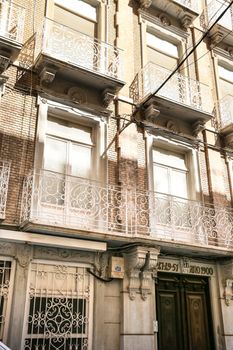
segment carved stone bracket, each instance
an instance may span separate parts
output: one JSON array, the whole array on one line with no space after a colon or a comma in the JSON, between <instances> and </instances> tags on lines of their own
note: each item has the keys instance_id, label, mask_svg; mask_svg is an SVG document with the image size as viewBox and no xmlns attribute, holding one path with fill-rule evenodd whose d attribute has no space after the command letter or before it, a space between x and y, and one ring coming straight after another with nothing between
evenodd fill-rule
<instances>
[{"instance_id":1,"label":"carved stone bracket","mask_svg":"<svg viewBox=\"0 0 233 350\"><path fill-rule=\"evenodd\" d=\"M225 282L224 296L226 305L228 306L230 305L230 301L233 300L233 279L226 279Z\"/></svg>"},{"instance_id":2,"label":"carved stone bracket","mask_svg":"<svg viewBox=\"0 0 233 350\"><path fill-rule=\"evenodd\" d=\"M152 3L152 0L137 0L139 4L140 8L145 9L150 7Z\"/></svg>"},{"instance_id":3,"label":"carved stone bracket","mask_svg":"<svg viewBox=\"0 0 233 350\"><path fill-rule=\"evenodd\" d=\"M203 120L196 120L198 121L194 122L192 126L193 130L193 134L196 138L197 137L199 133L205 129L205 121Z\"/></svg>"},{"instance_id":4,"label":"carved stone bracket","mask_svg":"<svg viewBox=\"0 0 233 350\"><path fill-rule=\"evenodd\" d=\"M233 132L229 133L229 134L225 136L224 140L225 142L225 146L232 148L233 148Z\"/></svg>"},{"instance_id":5,"label":"carved stone bracket","mask_svg":"<svg viewBox=\"0 0 233 350\"><path fill-rule=\"evenodd\" d=\"M181 25L182 23L183 28L187 30L190 26L192 23L192 16L191 16L187 14L186 14L182 17L181 21Z\"/></svg>"},{"instance_id":6,"label":"carved stone bracket","mask_svg":"<svg viewBox=\"0 0 233 350\"><path fill-rule=\"evenodd\" d=\"M55 78L55 77L57 70L56 68L48 67L44 67L41 72L40 75L40 80L41 84L51 84Z\"/></svg>"},{"instance_id":7,"label":"carved stone bracket","mask_svg":"<svg viewBox=\"0 0 233 350\"><path fill-rule=\"evenodd\" d=\"M211 48L215 47L218 43L220 43L223 37L223 33L218 30L216 32L212 34L210 38L211 42L210 46Z\"/></svg>"},{"instance_id":8,"label":"carved stone bracket","mask_svg":"<svg viewBox=\"0 0 233 350\"><path fill-rule=\"evenodd\" d=\"M108 278L108 272L109 260L110 254L107 252L103 252L105 253L101 253L95 256L94 269L95 274L102 278Z\"/></svg>"},{"instance_id":9,"label":"carved stone bracket","mask_svg":"<svg viewBox=\"0 0 233 350\"><path fill-rule=\"evenodd\" d=\"M33 250L32 246L31 246L27 244L18 244L17 247L16 258L20 266L24 268L27 268L29 264L33 257Z\"/></svg>"},{"instance_id":10,"label":"carved stone bracket","mask_svg":"<svg viewBox=\"0 0 233 350\"><path fill-rule=\"evenodd\" d=\"M148 294L152 293L151 292L151 281L152 277L156 276L157 272L158 255L160 250L155 248L138 247L134 247L130 252L126 254L127 270L128 271L129 283L128 287L129 295L130 300L134 300L137 294L141 294L142 299L146 301Z\"/></svg>"},{"instance_id":11,"label":"carved stone bracket","mask_svg":"<svg viewBox=\"0 0 233 350\"><path fill-rule=\"evenodd\" d=\"M5 71L8 67L10 63L10 58L2 55L0 55L0 71L1 73Z\"/></svg>"},{"instance_id":12,"label":"carved stone bracket","mask_svg":"<svg viewBox=\"0 0 233 350\"><path fill-rule=\"evenodd\" d=\"M106 109L113 100L115 95L113 91L109 89L105 89L102 94L102 97L103 105Z\"/></svg>"},{"instance_id":13,"label":"carved stone bracket","mask_svg":"<svg viewBox=\"0 0 233 350\"><path fill-rule=\"evenodd\" d=\"M230 260L222 262L221 267L221 268L223 275L223 285L224 289L223 296L225 300L226 305L230 307L230 303L232 299L233 301L233 259L230 259Z\"/></svg>"}]
</instances>

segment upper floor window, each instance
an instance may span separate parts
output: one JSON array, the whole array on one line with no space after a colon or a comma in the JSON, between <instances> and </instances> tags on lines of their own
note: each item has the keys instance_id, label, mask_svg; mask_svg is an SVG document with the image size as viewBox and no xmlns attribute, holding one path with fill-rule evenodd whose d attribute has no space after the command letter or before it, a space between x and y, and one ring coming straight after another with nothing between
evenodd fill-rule
<instances>
[{"instance_id":1,"label":"upper floor window","mask_svg":"<svg viewBox=\"0 0 233 350\"><path fill-rule=\"evenodd\" d=\"M221 97L223 97L227 95L233 95L233 67L231 68L225 67L227 66L221 65L219 63L218 67L219 77L220 91Z\"/></svg>"},{"instance_id":2,"label":"upper floor window","mask_svg":"<svg viewBox=\"0 0 233 350\"><path fill-rule=\"evenodd\" d=\"M184 153L173 152L160 148L155 147L152 152L153 162L153 171L154 191L162 193L167 194L184 198L188 198L188 169L186 163L186 158Z\"/></svg>"},{"instance_id":3,"label":"upper floor window","mask_svg":"<svg viewBox=\"0 0 233 350\"><path fill-rule=\"evenodd\" d=\"M93 37L97 36L97 8L92 4L86 1L78 0L54 0L54 20L66 26L71 28L82 32Z\"/></svg>"},{"instance_id":4,"label":"upper floor window","mask_svg":"<svg viewBox=\"0 0 233 350\"><path fill-rule=\"evenodd\" d=\"M166 40L158 35L147 31L146 35L147 51L147 57L148 61L162 66L169 69L173 69L177 66L179 57L178 45L170 41Z\"/></svg>"},{"instance_id":5,"label":"upper floor window","mask_svg":"<svg viewBox=\"0 0 233 350\"><path fill-rule=\"evenodd\" d=\"M94 145L93 138L93 131L91 127L70 122L57 118L49 116L47 123L47 130L45 144L44 169L49 170L64 174L80 177L89 178L91 173L92 158Z\"/></svg>"}]
</instances>

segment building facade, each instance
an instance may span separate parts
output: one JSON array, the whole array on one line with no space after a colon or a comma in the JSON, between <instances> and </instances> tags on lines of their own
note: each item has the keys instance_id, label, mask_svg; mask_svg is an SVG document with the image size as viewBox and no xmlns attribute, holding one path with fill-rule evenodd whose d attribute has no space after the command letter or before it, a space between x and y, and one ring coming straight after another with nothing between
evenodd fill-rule
<instances>
[{"instance_id":1,"label":"building facade","mask_svg":"<svg viewBox=\"0 0 233 350\"><path fill-rule=\"evenodd\" d=\"M28 0L1 0L0 5L0 279L0 340L14 350L168 350L233 350L233 110L233 9L228 1L210 0Z\"/></svg>"}]
</instances>

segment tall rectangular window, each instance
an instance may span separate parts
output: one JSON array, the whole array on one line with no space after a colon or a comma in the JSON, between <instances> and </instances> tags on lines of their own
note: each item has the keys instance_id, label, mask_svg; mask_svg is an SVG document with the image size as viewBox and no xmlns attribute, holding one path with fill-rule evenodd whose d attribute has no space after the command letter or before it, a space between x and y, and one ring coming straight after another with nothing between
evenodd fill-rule
<instances>
[{"instance_id":1,"label":"tall rectangular window","mask_svg":"<svg viewBox=\"0 0 233 350\"><path fill-rule=\"evenodd\" d=\"M165 40L157 35L148 32L146 33L147 47L147 55L148 61L152 62L159 65L171 70L175 68L177 65L179 57L178 46L175 44L166 40Z\"/></svg>"}]
</instances>

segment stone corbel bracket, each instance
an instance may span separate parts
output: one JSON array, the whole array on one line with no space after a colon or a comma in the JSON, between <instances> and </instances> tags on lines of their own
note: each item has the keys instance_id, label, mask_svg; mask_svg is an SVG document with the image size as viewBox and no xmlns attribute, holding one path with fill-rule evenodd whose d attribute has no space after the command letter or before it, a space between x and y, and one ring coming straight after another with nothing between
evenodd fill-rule
<instances>
[{"instance_id":1,"label":"stone corbel bracket","mask_svg":"<svg viewBox=\"0 0 233 350\"><path fill-rule=\"evenodd\" d=\"M150 249L147 254L146 257L146 262L141 272L141 289L140 287L141 292L141 296L143 300L147 299L148 294L151 294L151 279L157 277L158 257L160 250L158 249Z\"/></svg>"},{"instance_id":2,"label":"stone corbel bracket","mask_svg":"<svg viewBox=\"0 0 233 350\"><path fill-rule=\"evenodd\" d=\"M233 279L226 279L225 281L225 285L224 296L226 305L228 306L230 305L230 301L233 300Z\"/></svg>"},{"instance_id":3,"label":"stone corbel bracket","mask_svg":"<svg viewBox=\"0 0 233 350\"><path fill-rule=\"evenodd\" d=\"M158 257L160 250L155 248L151 248L141 247L137 246L130 250L126 255L126 261L129 280L128 291L130 300L134 300L137 294L141 294L142 299L146 300L149 293L151 293L151 281L152 277L156 276L157 272Z\"/></svg>"},{"instance_id":4,"label":"stone corbel bracket","mask_svg":"<svg viewBox=\"0 0 233 350\"><path fill-rule=\"evenodd\" d=\"M232 299L233 301L233 259L230 259L230 260L222 262L221 267L222 272L223 276L223 284L224 290L223 295L225 302L226 305L229 306Z\"/></svg>"}]
</instances>

